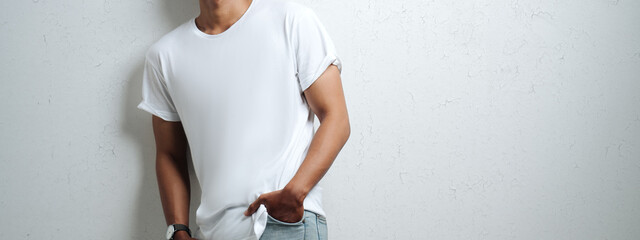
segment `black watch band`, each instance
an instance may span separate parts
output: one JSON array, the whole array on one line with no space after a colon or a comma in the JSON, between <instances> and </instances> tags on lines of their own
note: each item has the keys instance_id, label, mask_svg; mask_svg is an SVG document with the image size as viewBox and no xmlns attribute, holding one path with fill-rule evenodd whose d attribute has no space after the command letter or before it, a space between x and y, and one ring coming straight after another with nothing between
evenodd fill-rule
<instances>
[{"instance_id":1,"label":"black watch band","mask_svg":"<svg viewBox=\"0 0 640 240\"><path fill-rule=\"evenodd\" d=\"M191 232L188 226L181 224L172 224L174 227L175 231L174 232L174 236L176 232L181 231L186 231L190 237L192 237ZM170 238L173 239L173 236Z\"/></svg>"}]
</instances>

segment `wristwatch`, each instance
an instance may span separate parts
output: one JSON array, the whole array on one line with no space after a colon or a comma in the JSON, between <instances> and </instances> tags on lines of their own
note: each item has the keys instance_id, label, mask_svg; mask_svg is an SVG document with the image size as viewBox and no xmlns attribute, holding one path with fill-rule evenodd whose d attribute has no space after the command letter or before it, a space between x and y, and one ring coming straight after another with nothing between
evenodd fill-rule
<instances>
[{"instance_id":1,"label":"wristwatch","mask_svg":"<svg viewBox=\"0 0 640 240\"><path fill-rule=\"evenodd\" d=\"M178 231L186 231L190 237L192 236L191 233L190 228L189 230L188 226L181 224L173 224L168 226L166 234L166 238L167 240L171 240L173 239L173 235Z\"/></svg>"}]
</instances>

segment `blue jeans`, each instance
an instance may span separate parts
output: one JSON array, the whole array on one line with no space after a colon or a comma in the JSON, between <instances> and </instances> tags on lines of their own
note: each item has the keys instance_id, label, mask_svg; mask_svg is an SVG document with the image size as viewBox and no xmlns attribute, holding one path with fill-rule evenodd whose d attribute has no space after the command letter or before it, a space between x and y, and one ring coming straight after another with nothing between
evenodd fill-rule
<instances>
[{"instance_id":1,"label":"blue jeans","mask_svg":"<svg viewBox=\"0 0 640 240\"><path fill-rule=\"evenodd\" d=\"M303 218L299 221L294 223L282 222L268 215L266 227L264 232L260 238L260 240L280 240L284 239L289 240L327 240L328 236L326 218L311 211L305 210Z\"/></svg>"}]
</instances>

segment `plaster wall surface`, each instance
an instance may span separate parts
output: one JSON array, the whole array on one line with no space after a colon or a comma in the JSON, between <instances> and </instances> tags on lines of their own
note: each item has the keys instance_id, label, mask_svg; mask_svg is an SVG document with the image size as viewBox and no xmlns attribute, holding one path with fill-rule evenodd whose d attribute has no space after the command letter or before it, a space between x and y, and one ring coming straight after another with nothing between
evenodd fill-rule
<instances>
[{"instance_id":1,"label":"plaster wall surface","mask_svg":"<svg viewBox=\"0 0 640 240\"><path fill-rule=\"evenodd\" d=\"M347 144L322 182L330 239L637 239L640 234L640 24L640 1L514 0L480 1L368 0L303 0L314 9L332 37L343 63L342 77L353 130ZM140 100L143 56L148 47L164 34L198 13L198 1L153 0L141 1L109 0L100 1L0 0L0 136L0 230L6 239L161 239L166 229L156 182L151 116L135 107ZM199 196L199 188L192 174L192 223Z\"/></svg>"}]
</instances>

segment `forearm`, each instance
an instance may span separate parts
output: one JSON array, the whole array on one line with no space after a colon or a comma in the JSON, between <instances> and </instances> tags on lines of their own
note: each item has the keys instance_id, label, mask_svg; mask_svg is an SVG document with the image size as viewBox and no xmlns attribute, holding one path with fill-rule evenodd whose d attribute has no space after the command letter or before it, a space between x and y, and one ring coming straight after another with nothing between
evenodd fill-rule
<instances>
[{"instance_id":1,"label":"forearm","mask_svg":"<svg viewBox=\"0 0 640 240\"><path fill-rule=\"evenodd\" d=\"M176 158L166 155L158 154L156 158L156 172L159 190L161 198L165 218L167 225L177 223L183 224L188 226L189 220L190 188L190 182L186 158Z\"/></svg>"},{"instance_id":2,"label":"forearm","mask_svg":"<svg viewBox=\"0 0 640 240\"><path fill-rule=\"evenodd\" d=\"M319 182L329 169L340 151L346 142L350 134L350 126L347 114L342 112L342 114L328 115L321 119L321 123L313 138L306 156L303 162L294 176L289 183L285 186L285 190L292 192L302 201L313 187Z\"/></svg>"}]
</instances>

